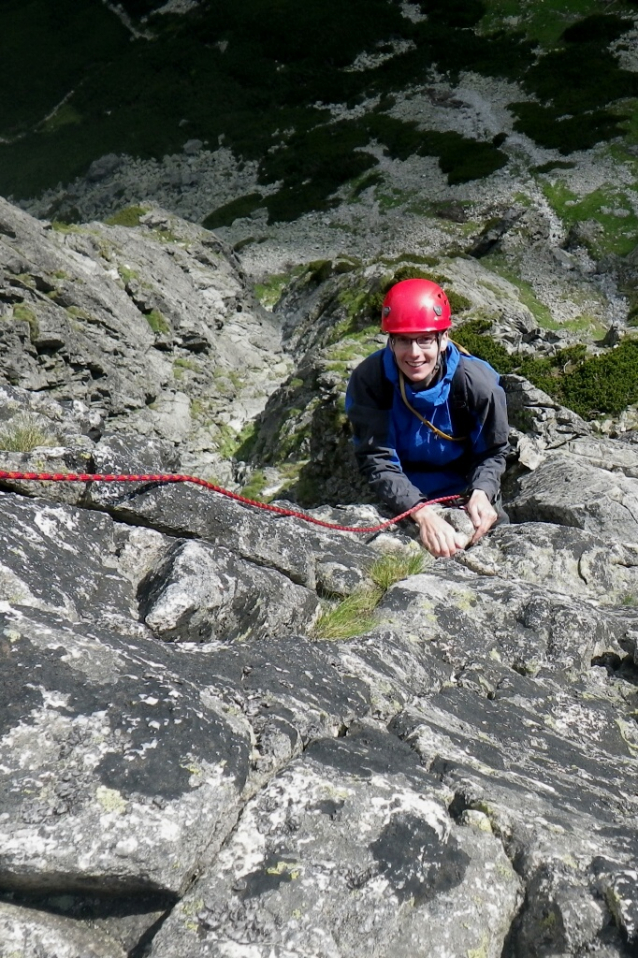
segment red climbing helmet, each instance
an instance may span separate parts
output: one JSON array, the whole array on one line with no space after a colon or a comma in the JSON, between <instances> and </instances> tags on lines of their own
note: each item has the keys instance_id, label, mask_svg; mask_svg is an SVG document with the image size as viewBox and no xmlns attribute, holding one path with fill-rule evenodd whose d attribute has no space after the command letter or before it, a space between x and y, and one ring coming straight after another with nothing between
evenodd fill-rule
<instances>
[{"instance_id":1,"label":"red climbing helmet","mask_svg":"<svg viewBox=\"0 0 638 958\"><path fill-rule=\"evenodd\" d=\"M447 297L442 288L432 281L424 279L408 279L395 284L389 291L384 300L382 310L382 331L389 334L415 333L432 331L441 332L451 327L451 308Z\"/></svg>"}]
</instances>

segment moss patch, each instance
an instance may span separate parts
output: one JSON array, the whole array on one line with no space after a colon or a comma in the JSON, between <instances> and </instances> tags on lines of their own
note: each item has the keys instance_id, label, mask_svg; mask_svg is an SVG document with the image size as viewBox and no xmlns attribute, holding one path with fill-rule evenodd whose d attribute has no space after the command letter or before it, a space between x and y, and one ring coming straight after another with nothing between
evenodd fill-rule
<instances>
[{"instance_id":1,"label":"moss patch","mask_svg":"<svg viewBox=\"0 0 638 958\"><path fill-rule=\"evenodd\" d=\"M23 304L17 304L12 307L13 318L17 320L27 322L30 330L30 336L32 340L37 338L39 334L39 324L35 312L29 307Z\"/></svg>"},{"instance_id":2,"label":"moss patch","mask_svg":"<svg viewBox=\"0 0 638 958\"><path fill-rule=\"evenodd\" d=\"M129 206L106 218L104 222L108 225L130 227L130 228L139 226L141 217L147 213L149 209L139 206Z\"/></svg>"},{"instance_id":3,"label":"moss patch","mask_svg":"<svg viewBox=\"0 0 638 958\"><path fill-rule=\"evenodd\" d=\"M557 212L568 228L587 221L594 221L603 227L595 247L591 252L600 256L611 254L623 256L632 251L638 242L638 216L635 211L637 188L627 186L620 188L609 186L602 187L580 198L559 181L543 183L543 191L553 209Z\"/></svg>"}]
</instances>

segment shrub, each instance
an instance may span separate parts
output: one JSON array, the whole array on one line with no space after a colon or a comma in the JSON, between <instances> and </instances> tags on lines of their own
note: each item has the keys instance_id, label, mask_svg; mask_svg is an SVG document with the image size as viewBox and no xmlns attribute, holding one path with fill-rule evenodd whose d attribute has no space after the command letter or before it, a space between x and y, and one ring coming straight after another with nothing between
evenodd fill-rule
<instances>
[{"instance_id":1,"label":"shrub","mask_svg":"<svg viewBox=\"0 0 638 958\"><path fill-rule=\"evenodd\" d=\"M230 226L237 219L249 217L256 209L263 205L263 199L262 194L258 192L254 192L238 198L217 208L203 220L202 225L207 229L213 230L221 227Z\"/></svg>"},{"instance_id":2,"label":"shrub","mask_svg":"<svg viewBox=\"0 0 638 958\"><path fill-rule=\"evenodd\" d=\"M489 320L476 320L465 324L454 332L454 339L474 355L489 362L500 373L516 372L562 404L588 420L602 414L617 415L629 405L638 404L638 340L626 338L618 345L600 355L588 356L586 345L579 344L560 350L551 357L532 358L517 353L509 354L504 347L486 335L492 324Z\"/></svg>"},{"instance_id":3,"label":"shrub","mask_svg":"<svg viewBox=\"0 0 638 958\"><path fill-rule=\"evenodd\" d=\"M462 346L472 354L488 362L500 373L512 372L516 366L516 360L508 352L505 347L486 334L492 326L492 322L488 320L472 320L453 330L452 335L453 341Z\"/></svg>"}]
</instances>

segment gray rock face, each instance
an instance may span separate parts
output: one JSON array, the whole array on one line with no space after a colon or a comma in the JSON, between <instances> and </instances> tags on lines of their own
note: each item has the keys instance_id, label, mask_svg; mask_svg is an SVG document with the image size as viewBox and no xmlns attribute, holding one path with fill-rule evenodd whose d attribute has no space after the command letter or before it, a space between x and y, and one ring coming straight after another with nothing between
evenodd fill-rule
<instances>
[{"instance_id":1,"label":"gray rock face","mask_svg":"<svg viewBox=\"0 0 638 958\"><path fill-rule=\"evenodd\" d=\"M165 213L149 213L135 229L94 224L60 230L46 226L0 199L0 216L5 224L0 241L0 376L10 384L41 392L66 404L83 404L90 412L92 433L117 430L169 441L190 470L205 471L225 469L229 478L226 447L236 440L243 426L263 408L269 395L288 372L288 362L281 351L278 327L254 299L235 255L207 231Z\"/></svg>"},{"instance_id":2,"label":"gray rock face","mask_svg":"<svg viewBox=\"0 0 638 958\"><path fill-rule=\"evenodd\" d=\"M402 958L484 958L630 958L638 945L637 846L638 525L638 444L603 437L516 376L508 381L518 458L506 477L507 506L512 520L454 560L428 560L419 573L379 585L378 555L402 557L417 547L402 530L356 536L254 508L196 486L152 481L100 483L91 475L172 473L207 450L182 432L180 389L162 386L157 377L173 347L229 369L245 357L245 338L226 311L218 343L198 322L197 304L187 326L170 309L183 287L146 288L144 275L126 278L128 293L89 256L90 237L55 238L38 226L39 264L28 258L31 223L6 213L0 371L14 380L0 386L0 467L3 471L82 473L81 483L1 479L0 519L0 958ZM95 272L93 319L75 340L68 336L45 285L70 266L77 271L66 295L80 296L79 278ZM200 232L184 246L138 233L129 250L146 264L210 254ZM381 518L372 505L318 509L312 517L342 525L375 526ZM321 640L323 613L357 603L353 639ZM35 328L12 306L29 302L57 322ZM171 332L152 330L144 316L155 310L169 317ZM217 269L235 291L242 285L222 254ZM150 387L158 391L158 409L145 405ZM256 313L243 331L258 338ZM249 387L235 401L248 411ZM152 217L145 229L164 230Z\"/></svg>"},{"instance_id":3,"label":"gray rock face","mask_svg":"<svg viewBox=\"0 0 638 958\"><path fill-rule=\"evenodd\" d=\"M143 603L144 622L158 635L167 640L207 641L213 638L230 641L250 636L260 637L267 631L296 630L309 622L318 604L315 594L292 582L281 574L270 570L263 570L240 559L228 550L188 541L178 543L169 552L163 564L147 581Z\"/></svg>"},{"instance_id":4,"label":"gray rock face","mask_svg":"<svg viewBox=\"0 0 638 958\"><path fill-rule=\"evenodd\" d=\"M487 955L498 955L520 895L520 883L498 840L487 830L451 824L440 783L421 768L414 752L374 728L360 726L344 740L319 739L247 805L240 824L209 877L198 882L186 904L176 909L156 938L151 954L172 956L231 954L239 942L254 956L312 954L317 956L377 954L418 955L426 943L430 955L468 954L474 946ZM189 917L193 900L199 904L194 923Z\"/></svg>"}]
</instances>

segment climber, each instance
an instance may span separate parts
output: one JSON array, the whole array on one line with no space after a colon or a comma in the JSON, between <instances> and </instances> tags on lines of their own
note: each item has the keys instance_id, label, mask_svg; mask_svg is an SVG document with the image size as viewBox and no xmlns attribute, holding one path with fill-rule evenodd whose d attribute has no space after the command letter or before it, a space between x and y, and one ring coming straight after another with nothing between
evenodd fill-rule
<instances>
[{"instance_id":1,"label":"climber","mask_svg":"<svg viewBox=\"0 0 638 958\"><path fill-rule=\"evenodd\" d=\"M346 411L353 428L356 458L361 472L379 497L397 516L420 502L458 493L467 496L466 509L475 531L468 545L474 544L497 523L509 521L500 504L500 484L508 450L508 425L505 395L496 372L486 362L464 353L450 340L451 310L447 295L436 283L423 279L408 279L394 285L383 300L381 330L389 335L387 345L364 360L353 372L346 392ZM451 557L464 547L466 538L460 536L435 508L426 506L412 514L422 544L434 557Z\"/></svg>"}]
</instances>

